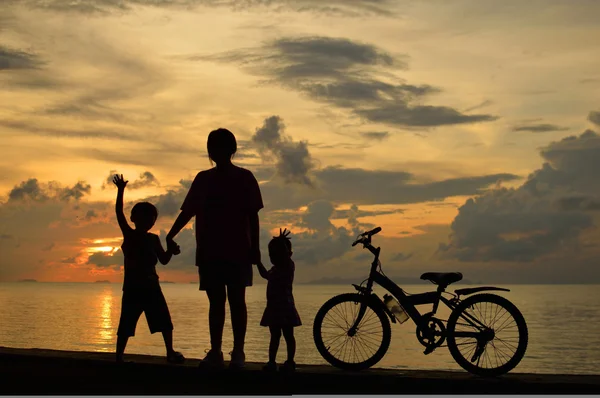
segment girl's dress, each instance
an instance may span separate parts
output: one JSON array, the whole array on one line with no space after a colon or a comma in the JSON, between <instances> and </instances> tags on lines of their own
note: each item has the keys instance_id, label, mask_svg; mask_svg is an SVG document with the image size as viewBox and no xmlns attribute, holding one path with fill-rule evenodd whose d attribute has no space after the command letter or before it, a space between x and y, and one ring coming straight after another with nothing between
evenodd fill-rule
<instances>
[{"instance_id":1,"label":"girl's dress","mask_svg":"<svg viewBox=\"0 0 600 398\"><path fill-rule=\"evenodd\" d=\"M261 326L290 327L294 327L302 325L300 317L296 309L293 294L293 283L295 268L295 263L291 259L288 266L273 266L267 273L267 305L260 323Z\"/></svg>"}]
</instances>

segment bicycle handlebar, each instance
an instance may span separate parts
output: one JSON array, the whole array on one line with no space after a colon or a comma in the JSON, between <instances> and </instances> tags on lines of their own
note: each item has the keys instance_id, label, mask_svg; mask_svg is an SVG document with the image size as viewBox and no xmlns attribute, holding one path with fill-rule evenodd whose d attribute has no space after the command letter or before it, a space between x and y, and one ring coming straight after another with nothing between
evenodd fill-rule
<instances>
[{"instance_id":1,"label":"bicycle handlebar","mask_svg":"<svg viewBox=\"0 0 600 398\"><path fill-rule=\"evenodd\" d=\"M369 231L367 231L361 234L359 238L354 242L352 244L353 248L356 244L363 243L366 238L367 242L370 242L370 238L380 232L382 229L381 227L377 227Z\"/></svg>"}]
</instances>

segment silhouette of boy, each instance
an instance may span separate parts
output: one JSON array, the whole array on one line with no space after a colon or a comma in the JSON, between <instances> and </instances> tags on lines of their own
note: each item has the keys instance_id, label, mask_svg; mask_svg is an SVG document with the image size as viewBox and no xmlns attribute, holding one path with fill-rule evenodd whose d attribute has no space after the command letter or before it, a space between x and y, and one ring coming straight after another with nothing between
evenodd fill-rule
<instances>
[{"instance_id":1,"label":"silhouette of boy","mask_svg":"<svg viewBox=\"0 0 600 398\"><path fill-rule=\"evenodd\" d=\"M253 271L252 264L257 264L261 257L259 242L259 223L258 212L263 206L259 185L251 171L234 165L232 159L237 150L236 138L229 130L220 128L211 132L208 137L207 147L210 160L216 162L216 167L198 173L193 182L181 207L181 212L167 236L167 246L177 247L173 239L192 218L196 216L196 264L198 268L200 283L199 289L205 291L209 300L209 324L211 347L200 367L217 368L224 366L222 347L222 338L225 319L225 303L229 300L234 341L234 345L231 357L230 368L239 369L245 366L244 342L247 324L246 287L252 286Z\"/></svg>"},{"instance_id":2,"label":"silhouette of boy","mask_svg":"<svg viewBox=\"0 0 600 398\"><path fill-rule=\"evenodd\" d=\"M147 202L137 203L131 210L131 220L135 225L135 229L130 228L123 211L123 201L124 191L128 181L124 181L123 176L116 175L113 180L118 189L116 204L116 209L117 220L124 237L122 247L124 258L124 276L121 314L117 333L116 362L123 362L123 355L129 338L135 335L136 326L141 314L145 313L149 328L151 333L162 332L167 354L167 361L171 363L182 363L185 359L183 355L173 349L173 326L168 307L159 283L159 278L155 267L158 260L164 265L170 261L173 252L169 249L165 252L157 235L148 232L153 226L158 216L158 212L155 206Z\"/></svg>"}]
</instances>

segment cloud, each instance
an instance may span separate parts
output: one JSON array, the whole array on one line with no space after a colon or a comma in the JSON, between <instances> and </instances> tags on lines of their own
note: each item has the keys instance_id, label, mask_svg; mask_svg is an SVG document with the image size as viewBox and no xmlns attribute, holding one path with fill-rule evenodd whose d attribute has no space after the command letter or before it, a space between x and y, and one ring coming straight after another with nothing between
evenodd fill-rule
<instances>
[{"instance_id":1,"label":"cloud","mask_svg":"<svg viewBox=\"0 0 600 398\"><path fill-rule=\"evenodd\" d=\"M484 100L484 101L474 106L468 108L463 111L464 112L471 112L475 110L479 109L492 105L494 102L490 100Z\"/></svg>"},{"instance_id":2,"label":"cloud","mask_svg":"<svg viewBox=\"0 0 600 398\"><path fill-rule=\"evenodd\" d=\"M440 253L465 261L492 261L527 262L545 258L552 254L567 250L577 250L580 246L579 238L596 225L589 210L598 210L600 201L600 175L596 172L600 167L600 136L590 129L577 136L570 136L541 148L540 154L545 161L541 168L534 171L521 186L514 188L498 188L466 201L451 225L452 233L449 244L440 244Z\"/></svg>"},{"instance_id":3,"label":"cloud","mask_svg":"<svg viewBox=\"0 0 600 398\"><path fill-rule=\"evenodd\" d=\"M80 181L71 187L65 187L56 182L51 182L43 184L38 182L37 178L32 178L22 182L16 186L9 192L8 197L9 202L25 201L42 202L51 199L56 199L62 201L68 201L71 199L78 200L87 194L89 195L91 191L91 186L84 181Z\"/></svg>"},{"instance_id":4,"label":"cloud","mask_svg":"<svg viewBox=\"0 0 600 398\"><path fill-rule=\"evenodd\" d=\"M263 12L267 11L278 12L309 12L318 15L322 14L329 15L339 15L355 17L362 17L369 15L390 16L394 14L395 1L387 0L330 0L326 2L318 0L183 0L92 0L67 2L63 0L4 0L14 4L23 4L27 6L58 12L75 12L85 14L92 14L103 15L107 14L129 12L138 6L149 6L159 8L175 8L188 10L195 7L212 7L227 8L237 11Z\"/></svg>"},{"instance_id":5,"label":"cloud","mask_svg":"<svg viewBox=\"0 0 600 398\"><path fill-rule=\"evenodd\" d=\"M343 38L317 37L301 37L297 38L282 38L266 43L262 47L243 49L212 55L193 55L185 58L194 61L207 61L237 64L251 74L265 77L267 83L276 84L301 93L315 101L348 110L353 114L370 122L390 124L397 127L414 128L493 121L497 117L485 114L467 115L451 107L424 105L420 104L427 96L440 92L440 89L429 85L415 85L406 83L395 75L398 71L408 68L406 61L372 45L356 42Z\"/></svg>"},{"instance_id":6,"label":"cloud","mask_svg":"<svg viewBox=\"0 0 600 398\"><path fill-rule=\"evenodd\" d=\"M140 174L138 179L127 184L127 189L137 189L155 186L159 188L160 184L156 177L149 171L145 171ZM111 170L100 188L104 190L109 187L116 188L113 182L115 175L120 174L117 170ZM129 180L124 176L125 180Z\"/></svg>"},{"instance_id":7,"label":"cloud","mask_svg":"<svg viewBox=\"0 0 600 398\"><path fill-rule=\"evenodd\" d=\"M33 178L22 182L11 190L8 195L10 201L22 201L26 200L39 201L46 201L49 197L48 195L35 178Z\"/></svg>"},{"instance_id":8,"label":"cloud","mask_svg":"<svg viewBox=\"0 0 600 398\"><path fill-rule=\"evenodd\" d=\"M37 55L22 51L11 49L0 45L0 71L5 70L35 69L39 68L44 64Z\"/></svg>"},{"instance_id":9,"label":"cloud","mask_svg":"<svg viewBox=\"0 0 600 398\"><path fill-rule=\"evenodd\" d=\"M120 248L118 248L112 252L97 252L90 255L87 261L86 265L92 265L97 267L102 268L114 267L118 269L123 263L124 259L122 251Z\"/></svg>"},{"instance_id":10,"label":"cloud","mask_svg":"<svg viewBox=\"0 0 600 398\"><path fill-rule=\"evenodd\" d=\"M576 210L583 211L600 211L600 198L591 196L586 196L582 195L580 196L569 196L560 198L556 201L559 209L565 211L572 211Z\"/></svg>"},{"instance_id":11,"label":"cloud","mask_svg":"<svg viewBox=\"0 0 600 398\"><path fill-rule=\"evenodd\" d=\"M276 160L275 168L277 175L281 177L285 182L292 183L298 183L313 186L308 173L315 167L315 165L309 152L307 142L302 141L298 142L294 142L291 137L285 135L284 132L285 127L281 118L277 116L272 116L264 120L263 126L256 129L255 133L252 137L252 141L257 147L264 160L270 160L273 156Z\"/></svg>"},{"instance_id":12,"label":"cloud","mask_svg":"<svg viewBox=\"0 0 600 398\"><path fill-rule=\"evenodd\" d=\"M524 131L536 133L562 131L568 130L568 128L552 124L533 124L531 125L521 125L513 127L513 131L518 132Z\"/></svg>"},{"instance_id":13,"label":"cloud","mask_svg":"<svg viewBox=\"0 0 600 398\"><path fill-rule=\"evenodd\" d=\"M383 141L389 138L389 132L385 131L383 132L361 132L360 135L365 138L369 140L379 141Z\"/></svg>"},{"instance_id":14,"label":"cloud","mask_svg":"<svg viewBox=\"0 0 600 398\"><path fill-rule=\"evenodd\" d=\"M345 210L343 209L336 209L333 213L331 219L348 219L350 225L354 226L357 222L358 218L367 217L372 217L376 216L394 214L402 213L405 211L403 209L383 210L376 211L360 210L356 204L352 204L350 208Z\"/></svg>"},{"instance_id":15,"label":"cloud","mask_svg":"<svg viewBox=\"0 0 600 398\"><path fill-rule=\"evenodd\" d=\"M588 120L598 126L600 126L600 111L591 111L588 116Z\"/></svg>"},{"instance_id":16,"label":"cloud","mask_svg":"<svg viewBox=\"0 0 600 398\"><path fill-rule=\"evenodd\" d=\"M2 120L0 122L0 126L7 128L24 132L34 135L48 137L75 138L88 138L109 140L128 141L138 142L143 139L140 137L111 129L89 129L75 130L40 126L36 124L28 122L18 121Z\"/></svg>"},{"instance_id":17,"label":"cloud","mask_svg":"<svg viewBox=\"0 0 600 398\"><path fill-rule=\"evenodd\" d=\"M305 232L297 233L292 232L291 236L292 240L294 255L294 259L303 264L310 265L323 265L330 260L340 257L351 249L351 244L356 233L344 227L335 227L330 220L335 208L333 203L323 200L310 203L307 208L301 215L301 219L297 226L309 229Z\"/></svg>"}]
</instances>

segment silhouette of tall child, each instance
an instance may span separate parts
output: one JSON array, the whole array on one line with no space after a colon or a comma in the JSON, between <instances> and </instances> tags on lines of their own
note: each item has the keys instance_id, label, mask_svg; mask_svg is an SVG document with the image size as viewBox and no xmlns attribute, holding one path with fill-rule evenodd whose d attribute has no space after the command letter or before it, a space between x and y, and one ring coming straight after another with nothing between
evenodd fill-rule
<instances>
[{"instance_id":1,"label":"silhouette of tall child","mask_svg":"<svg viewBox=\"0 0 600 398\"><path fill-rule=\"evenodd\" d=\"M157 235L148 232L156 222L158 212L155 206L147 202L140 202L133 206L131 213L131 220L135 225L135 229L130 227L123 212L123 198L125 188L128 182L121 176L116 175L113 180L118 189L115 209L118 223L123 234L122 250L124 255L124 276L121 314L117 333L116 362L123 362L123 356L129 338L135 335L136 326L140 316L144 311L151 333L162 332L167 354L167 361L171 363L182 363L185 359L183 355L173 350L173 326L167 304L161 289L155 266L159 260L164 265L169 262L174 251L170 248L165 252Z\"/></svg>"},{"instance_id":2,"label":"silhouette of tall child","mask_svg":"<svg viewBox=\"0 0 600 398\"><path fill-rule=\"evenodd\" d=\"M198 268L200 283L199 289L206 292L209 302L209 324L211 348L201 363L200 367L217 368L223 367L222 338L225 319L225 300L229 300L234 341L234 345L231 357L230 368L242 368L245 364L244 344L247 326L246 287L252 286L253 276L252 264L260 263L261 255L259 245L259 223L258 212L263 206L259 185L253 174L249 170L233 165L232 159L237 150L236 137L228 130L220 128L211 132L208 137L207 144L209 159L216 163L216 167L198 173L193 182L181 207L181 211L167 236L167 246L176 246L174 238L189 221L192 217L196 217L195 233L196 237L196 264Z\"/></svg>"},{"instance_id":3,"label":"silhouette of tall child","mask_svg":"<svg viewBox=\"0 0 600 398\"><path fill-rule=\"evenodd\" d=\"M282 367L282 371L295 371L295 365L294 359L296 348L296 344L293 328L302 325L301 320L295 306L293 294L293 284L295 269L295 265L292 259L292 245L288 236L290 232L284 229L283 233L280 228L280 235L271 240L268 247L270 260L273 266L268 272L262 263L258 264L259 274L268 281L267 288L267 305L260 324L269 328L271 337L269 348L269 362L265 365L264 370L269 371L277 371L276 358L282 332L287 346L287 360Z\"/></svg>"}]
</instances>

